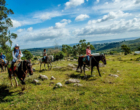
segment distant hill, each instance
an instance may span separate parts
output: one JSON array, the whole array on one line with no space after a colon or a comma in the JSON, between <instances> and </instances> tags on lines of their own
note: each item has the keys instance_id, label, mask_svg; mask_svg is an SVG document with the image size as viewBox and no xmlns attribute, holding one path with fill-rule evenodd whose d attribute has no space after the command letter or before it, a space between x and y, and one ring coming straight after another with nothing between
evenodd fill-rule
<instances>
[{"instance_id":1,"label":"distant hill","mask_svg":"<svg viewBox=\"0 0 140 110\"><path fill-rule=\"evenodd\" d=\"M90 42L93 46L94 44L94 46L96 50L94 51L98 52L102 52L115 51L120 52L121 50L121 45L125 44L129 46L132 51L138 50L137 49L139 46L140 48L140 38L125 38L120 39L113 39L109 40L97 41ZM34 48L26 49L22 49L22 51L27 50L28 50L34 55L38 55L42 54L43 49L45 48L46 50L56 48L53 46L51 46L49 47ZM73 46L79 43L75 43L73 44L69 44L67 45ZM59 46L57 47L61 49L62 47L63 46Z\"/></svg>"}]
</instances>

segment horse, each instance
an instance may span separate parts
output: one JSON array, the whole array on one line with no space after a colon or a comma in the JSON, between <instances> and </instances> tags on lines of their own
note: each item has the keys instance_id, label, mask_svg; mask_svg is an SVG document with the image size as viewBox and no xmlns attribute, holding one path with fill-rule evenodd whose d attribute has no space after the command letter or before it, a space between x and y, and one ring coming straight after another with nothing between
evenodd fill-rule
<instances>
[{"instance_id":1,"label":"horse","mask_svg":"<svg viewBox=\"0 0 140 110\"><path fill-rule=\"evenodd\" d=\"M94 56L90 56L91 60L90 58L91 62L90 60L91 63L90 67L91 65L91 77L93 72L93 67L96 66L100 77L101 77L101 76L99 68L99 63L101 60L104 64L104 65L108 64L106 63L106 59L105 55L101 54L101 55ZM83 56L79 57L78 61L77 72L80 66L81 72L82 74L82 65L83 67L83 68L85 76L86 76L85 71L85 66L88 65L88 61L87 60L85 61L83 61L84 57L86 59L86 56Z\"/></svg>"},{"instance_id":2,"label":"horse","mask_svg":"<svg viewBox=\"0 0 140 110\"><path fill-rule=\"evenodd\" d=\"M46 69L45 63L46 64L48 65L48 69L51 70L52 66L52 64L51 64L53 60L54 59L52 55L46 56L46 58L43 62L43 58L38 59L40 64L40 70L41 72L41 67L42 63L44 63L45 71Z\"/></svg>"},{"instance_id":3,"label":"horse","mask_svg":"<svg viewBox=\"0 0 140 110\"><path fill-rule=\"evenodd\" d=\"M8 65L9 62L6 61L6 64L1 58L0 60L0 64L1 72L4 72L4 66L5 68L5 72Z\"/></svg>"},{"instance_id":4,"label":"horse","mask_svg":"<svg viewBox=\"0 0 140 110\"><path fill-rule=\"evenodd\" d=\"M8 69L9 77L9 78L11 82L11 86L14 86L12 82L12 76L13 76L16 83L16 86L18 86L18 81L17 83L16 77L18 77L21 82L22 85L25 85L25 81L24 81L26 77L27 73L30 73L28 74L33 75L33 71L31 62L29 61L23 60L25 61L21 61L19 66L17 68L19 69L15 70L16 68L17 67L11 68Z\"/></svg>"}]
</instances>

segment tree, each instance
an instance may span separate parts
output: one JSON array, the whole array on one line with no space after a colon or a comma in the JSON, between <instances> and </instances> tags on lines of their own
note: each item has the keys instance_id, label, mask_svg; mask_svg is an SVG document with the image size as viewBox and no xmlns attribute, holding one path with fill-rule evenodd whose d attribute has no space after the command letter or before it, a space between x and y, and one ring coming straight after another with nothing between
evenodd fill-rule
<instances>
[{"instance_id":1,"label":"tree","mask_svg":"<svg viewBox=\"0 0 140 110\"><path fill-rule=\"evenodd\" d=\"M9 33L11 32L7 29L10 27L14 27L13 26L11 19L7 16L15 13L10 9L7 9L6 6L6 1L4 0L0 0L0 45L3 50L4 50L5 47L7 42L9 42L10 46L12 45L12 40L10 39L16 39L17 38L17 34L13 33Z\"/></svg>"},{"instance_id":2,"label":"tree","mask_svg":"<svg viewBox=\"0 0 140 110\"><path fill-rule=\"evenodd\" d=\"M26 50L23 51L24 57L21 59L26 60L24 59L31 60L29 59L33 58L33 56L30 51Z\"/></svg>"},{"instance_id":3,"label":"tree","mask_svg":"<svg viewBox=\"0 0 140 110\"><path fill-rule=\"evenodd\" d=\"M95 49L93 45L91 45L89 41L87 44L85 39L81 40L78 42L80 43L74 46L73 47L73 55L76 55L78 52L79 55L84 54L86 53L86 49L88 45L90 45L90 49L93 50Z\"/></svg>"},{"instance_id":4,"label":"tree","mask_svg":"<svg viewBox=\"0 0 140 110\"><path fill-rule=\"evenodd\" d=\"M130 48L126 45L122 45L121 48L124 52L125 55L132 53L131 52Z\"/></svg>"},{"instance_id":5,"label":"tree","mask_svg":"<svg viewBox=\"0 0 140 110\"><path fill-rule=\"evenodd\" d=\"M67 45L62 45L62 51L68 55L66 56L70 56L70 53L71 55L73 50L71 46Z\"/></svg>"}]
</instances>

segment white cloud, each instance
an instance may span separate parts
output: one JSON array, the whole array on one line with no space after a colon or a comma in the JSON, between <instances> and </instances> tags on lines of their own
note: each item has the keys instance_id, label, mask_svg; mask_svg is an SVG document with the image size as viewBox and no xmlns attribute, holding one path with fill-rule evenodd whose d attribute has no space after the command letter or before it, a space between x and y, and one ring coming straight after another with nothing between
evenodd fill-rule
<instances>
[{"instance_id":1,"label":"white cloud","mask_svg":"<svg viewBox=\"0 0 140 110\"><path fill-rule=\"evenodd\" d=\"M55 17L62 16L62 13L55 11L53 12L47 12L37 13L32 17L34 18L43 20L47 20L52 18Z\"/></svg>"},{"instance_id":2,"label":"white cloud","mask_svg":"<svg viewBox=\"0 0 140 110\"><path fill-rule=\"evenodd\" d=\"M26 30L30 32L33 30L33 27L31 27Z\"/></svg>"},{"instance_id":3,"label":"white cloud","mask_svg":"<svg viewBox=\"0 0 140 110\"><path fill-rule=\"evenodd\" d=\"M140 0L135 0L135 4L139 4L140 2Z\"/></svg>"},{"instance_id":4,"label":"white cloud","mask_svg":"<svg viewBox=\"0 0 140 110\"><path fill-rule=\"evenodd\" d=\"M135 10L135 12L137 8L138 10L140 6L139 0L138 1L136 0L113 0L113 2L109 2L109 3L105 5L103 4L97 5L99 6L94 5L93 8L94 11L99 11L101 13L107 13L111 11L109 10L114 11L120 10L124 11Z\"/></svg>"},{"instance_id":5,"label":"white cloud","mask_svg":"<svg viewBox=\"0 0 140 110\"><path fill-rule=\"evenodd\" d=\"M106 5L110 3L106 2L105 2Z\"/></svg>"},{"instance_id":6,"label":"white cloud","mask_svg":"<svg viewBox=\"0 0 140 110\"><path fill-rule=\"evenodd\" d=\"M112 34L118 34L126 32L133 32L140 31L140 26L139 28L140 20L140 19L135 18L130 20L124 21L126 20L115 21L112 23L108 23L105 25L89 25L84 28L76 30L75 32L78 36L93 35L97 35Z\"/></svg>"},{"instance_id":7,"label":"white cloud","mask_svg":"<svg viewBox=\"0 0 140 110\"><path fill-rule=\"evenodd\" d=\"M25 30L26 29L18 29L17 32L19 33Z\"/></svg>"},{"instance_id":8,"label":"white cloud","mask_svg":"<svg viewBox=\"0 0 140 110\"><path fill-rule=\"evenodd\" d=\"M58 4L58 7L62 6L60 5L62 4Z\"/></svg>"},{"instance_id":9,"label":"white cloud","mask_svg":"<svg viewBox=\"0 0 140 110\"><path fill-rule=\"evenodd\" d=\"M90 15L82 14L80 15L79 15L74 19L77 21L82 21L90 17L88 16Z\"/></svg>"},{"instance_id":10,"label":"white cloud","mask_svg":"<svg viewBox=\"0 0 140 110\"><path fill-rule=\"evenodd\" d=\"M108 15L104 15L102 19L95 20L91 20L87 23L89 24L96 23L104 22L109 20L116 19L122 17L130 16L132 14L128 13L125 13L120 10L116 12L109 12L109 14Z\"/></svg>"},{"instance_id":11,"label":"white cloud","mask_svg":"<svg viewBox=\"0 0 140 110\"><path fill-rule=\"evenodd\" d=\"M86 0L87 2L89 1L87 0Z\"/></svg>"},{"instance_id":12,"label":"white cloud","mask_svg":"<svg viewBox=\"0 0 140 110\"><path fill-rule=\"evenodd\" d=\"M84 3L84 0L69 0L69 2L66 2L65 5L66 7L64 8L68 9L69 8L78 6Z\"/></svg>"},{"instance_id":13,"label":"white cloud","mask_svg":"<svg viewBox=\"0 0 140 110\"><path fill-rule=\"evenodd\" d=\"M64 28L67 24L71 23L71 20L63 19L64 20L60 20L62 21L60 22L55 23L55 27L53 28L59 29L60 28Z\"/></svg>"},{"instance_id":14,"label":"white cloud","mask_svg":"<svg viewBox=\"0 0 140 110\"><path fill-rule=\"evenodd\" d=\"M96 0L96 3L99 3L100 1L101 0Z\"/></svg>"},{"instance_id":15,"label":"white cloud","mask_svg":"<svg viewBox=\"0 0 140 110\"><path fill-rule=\"evenodd\" d=\"M12 19L13 26L14 28L19 27L22 25L20 22Z\"/></svg>"}]
</instances>

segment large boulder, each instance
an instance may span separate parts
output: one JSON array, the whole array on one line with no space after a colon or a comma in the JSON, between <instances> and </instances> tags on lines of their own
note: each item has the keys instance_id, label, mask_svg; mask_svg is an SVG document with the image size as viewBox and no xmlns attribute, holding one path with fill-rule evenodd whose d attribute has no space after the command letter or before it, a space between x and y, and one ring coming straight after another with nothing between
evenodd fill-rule
<instances>
[{"instance_id":1,"label":"large boulder","mask_svg":"<svg viewBox=\"0 0 140 110\"><path fill-rule=\"evenodd\" d=\"M66 84L75 83L79 83L81 81L77 79L69 79L64 83Z\"/></svg>"},{"instance_id":2,"label":"large boulder","mask_svg":"<svg viewBox=\"0 0 140 110\"><path fill-rule=\"evenodd\" d=\"M49 78L45 75L41 75L40 73L39 78L43 80L47 80Z\"/></svg>"},{"instance_id":3,"label":"large boulder","mask_svg":"<svg viewBox=\"0 0 140 110\"><path fill-rule=\"evenodd\" d=\"M39 80L35 79L34 78L33 83L38 84L40 84Z\"/></svg>"},{"instance_id":4,"label":"large boulder","mask_svg":"<svg viewBox=\"0 0 140 110\"><path fill-rule=\"evenodd\" d=\"M61 88L63 86L60 82L56 84L55 85L54 89L57 88Z\"/></svg>"},{"instance_id":5,"label":"large boulder","mask_svg":"<svg viewBox=\"0 0 140 110\"><path fill-rule=\"evenodd\" d=\"M84 85L76 83L75 82L74 86L81 87Z\"/></svg>"},{"instance_id":6,"label":"large boulder","mask_svg":"<svg viewBox=\"0 0 140 110\"><path fill-rule=\"evenodd\" d=\"M55 80L56 78L53 76L51 76L51 80Z\"/></svg>"},{"instance_id":7,"label":"large boulder","mask_svg":"<svg viewBox=\"0 0 140 110\"><path fill-rule=\"evenodd\" d=\"M109 76L116 77L116 78L120 76L112 74L111 74L109 74Z\"/></svg>"},{"instance_id":8,"label":"large boulder","mask_svg":"<svg viewBox=\"0 0 140 110\"><path fill-rule=\"evenodd\" d=\"M75 66L71 64L68 64L68 67L75 68Z\"/></svg>"}]
</instances>

